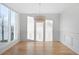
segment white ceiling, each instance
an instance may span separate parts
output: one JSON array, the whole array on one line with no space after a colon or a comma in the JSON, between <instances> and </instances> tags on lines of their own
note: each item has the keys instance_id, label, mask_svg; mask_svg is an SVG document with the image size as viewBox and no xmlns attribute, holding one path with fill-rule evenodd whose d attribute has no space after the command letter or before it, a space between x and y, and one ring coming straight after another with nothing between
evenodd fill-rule
<instances>
[{"instance_id":1,"label":"white ceiling","mask_svg":"<svg viewBox=\"0 0 79 59\"><path fill-rule=\"evenodd\" d=\"M41 4L37 3L6 3L4 4L11 8L19 12L19 13L23 13L26 14L24 13L30 14L34 14L32 13L36 14L40 13L41 14L50 13L48 14L53 13L60 13L67 8L74 5L74 3L69 3L71 4L67 3L39 3Z\"/></svg>"}]
</instances>

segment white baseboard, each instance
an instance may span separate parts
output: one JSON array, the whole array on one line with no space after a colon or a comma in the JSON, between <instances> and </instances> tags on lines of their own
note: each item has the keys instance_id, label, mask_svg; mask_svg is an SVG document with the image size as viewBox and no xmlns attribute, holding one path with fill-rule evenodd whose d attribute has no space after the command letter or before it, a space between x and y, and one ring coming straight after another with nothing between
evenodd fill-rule
<instances>
[{"instance_id":1,"label":"white baseboard","mask_svg":"<svg viewBox=\"0 0 79 59\"><path fill-rule=\"evenodd\" d=\"M4 53L4 52L12 47L19 42L19 40L15 40L17 41L14 41L8 44L8 46L0 52L0 55Z\"/></svg>"},{"instance_id":2,"label":"white baseboard","mask_svg":"<svg viewBox=\"0 0 79 59\"><path fill-rule=\"evenodd\" d=\"M61 41L59 41L63 44L76 53L79 54L79 52L74 49L72 49L74 48L70 46L64 42Z\"/></svg>"}]
</instances>

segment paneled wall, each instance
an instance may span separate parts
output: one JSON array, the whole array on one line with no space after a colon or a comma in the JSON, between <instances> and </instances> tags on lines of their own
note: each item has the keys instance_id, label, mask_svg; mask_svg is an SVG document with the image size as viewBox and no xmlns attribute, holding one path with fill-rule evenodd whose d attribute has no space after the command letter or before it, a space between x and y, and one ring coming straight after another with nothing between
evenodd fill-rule
<instances>
[{"instance_id":1,"label":"paneled wall","mask_svg":"<svg viewBox=\"0 0 79 59\"><path fill-rule=\"evenodd\" d=\"M64 44L75 52L79 54L79 37L74 37L75 35L73 33L73 36L66 34L65 35L62 31L61 34L60 39L61 37L60 41Z\"/></svg>"},{"instance_id":2,"label":"paneled wall","mask_svg":"<svg viewBox=\"0 0 79 59\"><path fill-rule=\"evenodd\" d=\"M68 8L63 11L61 15L60 25L61 35L60 33L61 38L60 36L60 41L63 42L63 43L74 51L78 53L79 55L79 4L75 4L77 5L73 5L73 6Z\"/></svg>"}]
</instances>

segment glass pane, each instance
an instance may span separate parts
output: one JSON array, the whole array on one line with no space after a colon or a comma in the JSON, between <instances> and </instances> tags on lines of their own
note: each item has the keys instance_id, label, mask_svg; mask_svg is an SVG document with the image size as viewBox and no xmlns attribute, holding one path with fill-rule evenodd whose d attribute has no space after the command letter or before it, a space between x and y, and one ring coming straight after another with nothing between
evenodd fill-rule
<instances>
[{"instance_id":1,"label":"glass pane","mask_svg":"<svg viewBox=\"0 0 79 59\"><path fill-rule=\"evenodd\" d=\"M1 12L1 3L0 5L0 42L2 39L2 23Z\"/></svg>"},{"instance_id":2,"label":"glass pane","mask_svg":"<svg viewBox=\"0 0 79 59\"><path fill-rule=\"evenodd\" d=\"M40 23L36 23L36 41L43 41L43 33L44 35L43 31L43 27L44 23L42 22Z\"/></svg>"},{"instance_id":3,"label":"glass pane","mask_svg":"<svg viewBox=\"0 0 79 59\"><path fill-rule=\"evenodd\" d=\"M11 40L14 40L15 38L15 25L16 13L13 11L11 11Z\"/></svg>"},{"instance_id":4,"label":"glass pane","mask_svg":"<svg viewBox=\"0 0 79 59\"><path fill-rule=\"evenodd\" d=\"M34 40L34 18L33 17L29 17L28 15L27 20L27 39L30 40Z\"/></svg>"},{"instance_id":5,"label":"glass pane","mask_svg":"<svg viewBox=\"0 0 79 59\"><path fill-rule=\"evenodd\" d=\"M1 11L2 23L2 36L3 40L8 40L9 38L8 39L9 35L8 36L9 33L9 27L8 23L9 25L8 19L9 11L8 13L9 9L8 8L2 5L1 6Z\"/></svg>"},{"instance_id":6,"label":"glass pane","mask_svg":"<svg viewBox=\"0 0 79 59\"><path fill-rule=\"evenodd\" d=\"M0 42L2 39L2 20L0 16Z\"/></svg>"},{"instance_id":7,"label":"glass pane","mask_svg":"<svg viewBox=\"0 0 79 59\"><path fill-rule=\"evenodd\" d=\"M53 39L53 21L51 20L46 20L45 23L46 24L45 27L46 25L45 30L45 41L52 41Z\"/></svg>"}]
</instances>

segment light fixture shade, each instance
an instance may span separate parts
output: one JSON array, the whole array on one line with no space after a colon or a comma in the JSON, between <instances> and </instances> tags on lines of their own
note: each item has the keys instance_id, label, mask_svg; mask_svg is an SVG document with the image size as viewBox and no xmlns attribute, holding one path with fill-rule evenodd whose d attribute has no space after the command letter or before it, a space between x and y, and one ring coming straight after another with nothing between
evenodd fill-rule
<instances>
[{"instance_id":1,"label":"light fixture shade","mask_svg":"<svg viewBox=\"0 0 79 59\"><path fill-rule=\"evenodd\" d=\"M36 16L35 19L36 22L44 22L45 20L45 16Z\"/></svg>"}]
</instances>

